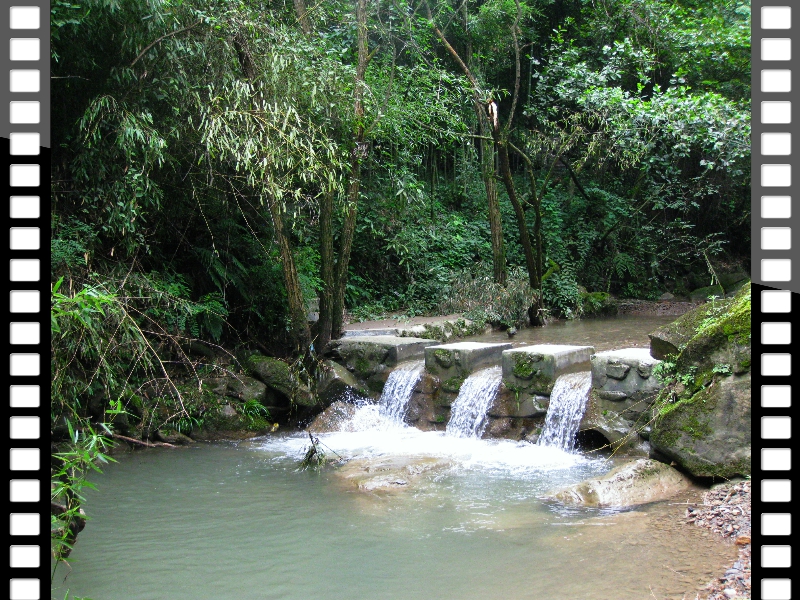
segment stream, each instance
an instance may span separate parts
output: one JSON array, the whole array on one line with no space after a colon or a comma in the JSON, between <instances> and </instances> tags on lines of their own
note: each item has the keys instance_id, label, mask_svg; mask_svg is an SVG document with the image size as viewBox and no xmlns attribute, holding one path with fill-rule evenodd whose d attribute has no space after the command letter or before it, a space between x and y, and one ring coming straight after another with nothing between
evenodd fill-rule
<instances>
[{"instance_id":1,"label":"stream","mask_svg":"<svg viewBox=\"0 0 800 600\"><path fill-rule=\"evenodd\" d=\"M361 407L342 431L318 436L332 463L318 471L298 471L298 464L309 442L305 433L281 433L239 442L201 443L181 448L126 452L92 479L99 489L87 491L86 511L91 516L72 553L70 565L57 567L51 597L63 599L65 592L98 600L324 599L551 600L677 600L690 597L734 560L736 548L713 540L705 530L682 523L683 503L700 495L697 488L669 500L628 510L568 508L545 498L550 491L609 471L615 462L528 443L423 432L402 424L378 404ZM372 490L363 485L363 474L389 476L394 487Z\"/></svg>"}]
</instances>

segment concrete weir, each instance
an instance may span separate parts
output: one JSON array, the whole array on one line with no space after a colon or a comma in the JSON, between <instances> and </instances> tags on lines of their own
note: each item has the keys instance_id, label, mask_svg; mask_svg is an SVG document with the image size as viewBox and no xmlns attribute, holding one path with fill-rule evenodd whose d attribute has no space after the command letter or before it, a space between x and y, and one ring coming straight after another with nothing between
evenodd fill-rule
<instances>
[{"instance_id":1,"label":"concrete weir","mask_svg":"<svg viewBox=\"0 0 800 600\"><path fill-rule=\"evenodd\" d=\"M441 345L429 346L424 349L426 370L443 382L459 380L459 385L470 374L481 368L500 365L502 352L512 347L511 343L494 343L460 342ZM456 386L449 386L456 389L447 391L458 391Z\"/></svg>"},{"instance_id":2,"label":"concrete weir","mask_svg":"<svg viewBox=\"0 0 800 600\"><path fill-rule=\"evenodd\" d=\"M594 348L590 346L582 346L543 344L505 350L502 354L503 380L507 388L530 394L549 395L557 378L561 375L582 371L589 371L591 367L590 358L594 352Z\"/></svg>"},{"instance_id":3,"label":"concrete weir","mask_svg":"<svg viewBox=\"0 0 800 600\"><path fill-rule=\"evenodd\" d=\"M401 337L389 335L367 335L340 338L331 344L328 354L335 360L344 366L360 380L366 383L370 391L380 393L391 369L403 362L422 359L425 347L438 343L432 340L409 337Z\"/></svg>"},{"instance_id":4,"label":"concrete weir","mask_svg":"<svg viewBox=\"0 0 800 600\"><path fill-rule=\"evenodd\" d=\"M597 353L591 357L592 389L585 417L581 425L581 429L593 429L601 433L616 446L621 444L634 445L638 442L638 436L633 434L646 435L649 430L649 409L663 385L653 373L653 368L662 361L651 357L648 348L628 348Z\"/></svg>"}]
</instances>

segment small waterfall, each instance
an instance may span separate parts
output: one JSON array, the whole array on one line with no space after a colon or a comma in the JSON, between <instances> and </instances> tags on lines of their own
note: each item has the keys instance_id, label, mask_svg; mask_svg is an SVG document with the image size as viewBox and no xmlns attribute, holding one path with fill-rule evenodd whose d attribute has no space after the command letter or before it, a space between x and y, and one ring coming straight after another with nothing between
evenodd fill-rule
<instances>
[{"instance_id":1,"label":"small waterfall","mask_svg":"<svg viewBox=\"0 0 800 600\"><path fill-rule=\"evenodd\" d=\"M447 435L458 437L471 437L480 438L487 423L486 414L497 394L502 380L502 370L499 365L478 371L470 375L462 384L457 397L451 407L451 416L446 428Z\"/></svg>"},{"instance_id":2,"label":"small waterfall","mask_svg":"<svg viewBox=\"0 0 800 600\"><path fill-rule=\"evenodd\" d=\"M591 372L580 372L559 376L555 381L550 398L550 403L547 413L545 423L537 445L556 447L568 452L573 450L578 429L586 408L592 381Z\"/></svg>"},{"instance_id":3,"label":"small waterfall","mask_svg":"<svg viewBox=\"0 0 800 600\"><path fill-rule=\"evenodd\" d=\"M380 411L383 415L395 421L402 422L405 416L408 404L414 389L421 377L424 369L424 361L414 361L400 365L391 372L387 380L379 401Z\"/></svg>"}]
</instances>

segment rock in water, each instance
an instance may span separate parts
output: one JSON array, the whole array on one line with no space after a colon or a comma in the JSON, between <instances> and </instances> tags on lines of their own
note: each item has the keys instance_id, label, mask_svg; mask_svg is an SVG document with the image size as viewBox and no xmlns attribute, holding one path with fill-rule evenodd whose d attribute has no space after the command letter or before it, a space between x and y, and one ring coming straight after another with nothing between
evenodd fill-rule
<instances>
[{"instance_id":1,"label":"rock in water","mask_svg":"<svg viewBox=\"0 0 800 600\"><path fill-rule=\"evenodd\" d=\"M666 499L688 488L691 484L688 478L669 465L650 459L640 459L613 469L604 478L590 479L555 492L549 497L567 504L575 504L591 507L626 507Z\"/></svg>"}]
</instances>

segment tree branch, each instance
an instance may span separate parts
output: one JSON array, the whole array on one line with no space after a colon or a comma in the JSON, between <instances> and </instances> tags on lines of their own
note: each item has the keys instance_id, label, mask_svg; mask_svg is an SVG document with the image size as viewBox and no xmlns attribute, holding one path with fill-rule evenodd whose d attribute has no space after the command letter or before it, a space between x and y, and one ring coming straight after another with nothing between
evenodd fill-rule
<instances>
[{"instance_id":1,"label":"tree branch","mask_svg":"<svg viewBox=\"0 0 800 600\"><path fill-rule=\"evenodd\" d=\"M203 20L198 20L193 24L183 28L164 35L158 38L142 50L140 54L136 57L130 65L132 67L153 47L165 39L191 29L195 27L200 24Z\"/></svg>"}]
</instances>

